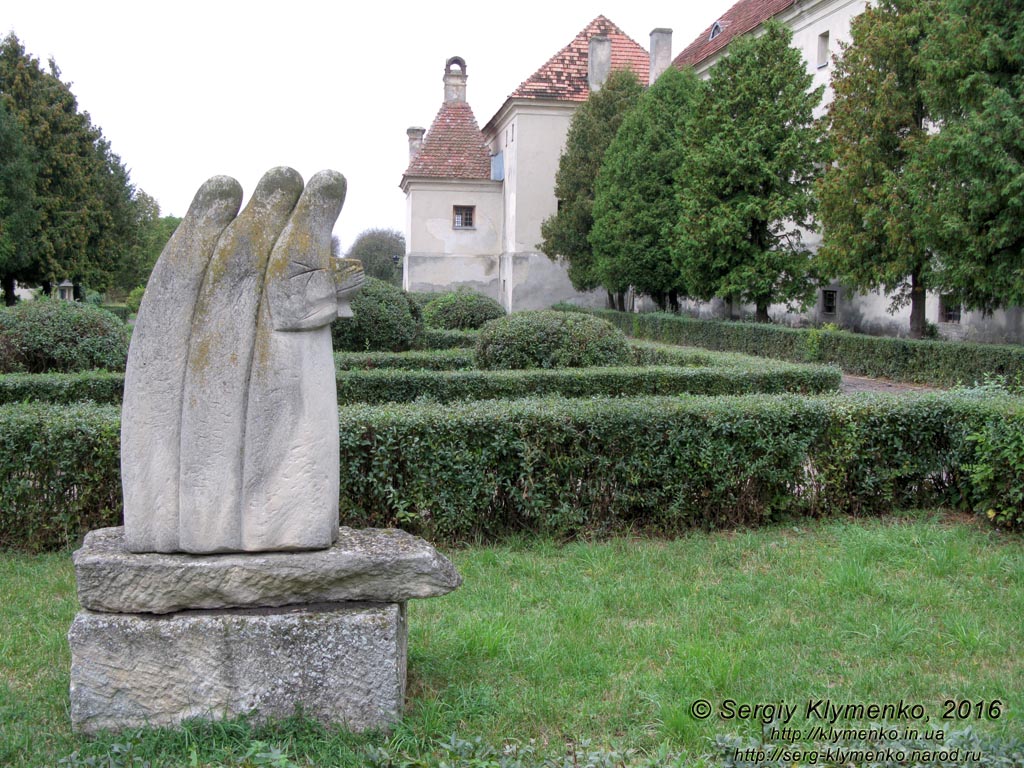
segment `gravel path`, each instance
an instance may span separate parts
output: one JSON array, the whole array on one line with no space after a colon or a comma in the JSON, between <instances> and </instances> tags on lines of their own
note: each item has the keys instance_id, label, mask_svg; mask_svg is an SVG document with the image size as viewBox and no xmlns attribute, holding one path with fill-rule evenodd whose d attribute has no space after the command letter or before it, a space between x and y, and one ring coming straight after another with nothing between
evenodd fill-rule
<instances>
[{"instance_id":1,"label":"gravel path","mask_svg":"<svg viewBox=\"0 0 1024 768\"><path fill-rule=\"evenodd\" d=\"M928 386L895 381L843 374L840 391L845 394L861 392L885 392L892 393L937 391L937 388Z\"/></svg>"}]
</instances>

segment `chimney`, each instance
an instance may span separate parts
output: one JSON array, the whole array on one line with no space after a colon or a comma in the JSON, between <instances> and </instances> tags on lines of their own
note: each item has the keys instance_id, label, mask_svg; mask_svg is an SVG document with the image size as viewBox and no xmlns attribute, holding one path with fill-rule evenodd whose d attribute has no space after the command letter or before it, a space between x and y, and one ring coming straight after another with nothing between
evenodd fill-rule
<instances>
[{"instance_id":1,"label":"chimney","mask_svg":"<svg viewBox=\"0 0 1024 768\"><path fill-rule=\"evenodd\" d=\"M650 57L649 84L653 84L657 79L670 65L672 58L671 54L672 42L672 30L665 28L656 28L650 32Z\"/></svg>"},{"instance_id":2,"label":"chimney","mask_svg":"<svg viewBox=\"0 0 1024 768\"><path fill-rule=\"evenodd\" d=\"M447 59L444 78L444 102L466 102L466 83L467 77L465 60L458 56ZM453 66L458 68L453 70Z\"/></svg>"},{"instance_id":3,"label":"chimney","mask_svg":"<svg viewBox=\"0 0 1024 768\"><path fill-rule=\"evenodd\" d=\"M409 159L411 163L414 160L422 145L426 129L421 127L408 127L407 132L409 147Z\"/></svg>"},{"instance_id":4,"label":"chimney","mask_svg":"<svg viewBox=\"0 0 1024 768\"><path fill-rule=\"evenodd\" d=\"M611 41L606 35L598 35L590 38L588 53L588 87L593 92L598 91L608 77L611 67L611 58L612 46Z\"/></svg>"}]
</instances>

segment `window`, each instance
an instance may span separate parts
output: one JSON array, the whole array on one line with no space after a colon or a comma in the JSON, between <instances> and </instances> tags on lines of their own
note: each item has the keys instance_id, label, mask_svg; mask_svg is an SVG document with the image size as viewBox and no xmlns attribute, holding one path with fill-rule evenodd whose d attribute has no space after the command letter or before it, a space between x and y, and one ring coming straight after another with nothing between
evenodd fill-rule
<instances>
[{"instance_id":1,"label":"window","mask_svg":"<svg viewBox=\"0 0 1024 768\"><path fill-rule=\"evenodd\" d=\"M818 48L817 65L819 69L828 66L830 59L830 36L828 30L818 35Z\"/></svg>"},{"instance_id":2,"label":"window","mask_svg":"<svg viewBox=\"0 0 1024 768\"><path fill-rule=\"evenodd\" d=\"M939 303L939 321L943 323L961 323L961 305L954 296L940 296Z\"/></svg>"},{"instance_id":3,"label":"window","mask_svg":"<svg viewBox=\"0 0 1024 768\"><path fill-rule=\"evenodd\" d=\"M475 206L453 206L453 229L470 229L474 228L474 218Z\"/></svg>"},{"instance_id":4,"label":"window","mask_svg":"<svg viewBox=\"0 0 1024 768\"><path fill-rule=\"evenodd\" d=\"M822 290L822 312L826 315L835 315L837 306L837 290Z\"/></svg>"},{"instance_id":5,"label":"window","mask_svg":"<svg viewBox=\"0 0 1024 768\"><path fill-rule=\"evenodd\" d=\"M713 25L709 37L709 41L714 39L720 35L722 31L722 27L720 23L716 21Z\"/></svg>"}]
</instances>

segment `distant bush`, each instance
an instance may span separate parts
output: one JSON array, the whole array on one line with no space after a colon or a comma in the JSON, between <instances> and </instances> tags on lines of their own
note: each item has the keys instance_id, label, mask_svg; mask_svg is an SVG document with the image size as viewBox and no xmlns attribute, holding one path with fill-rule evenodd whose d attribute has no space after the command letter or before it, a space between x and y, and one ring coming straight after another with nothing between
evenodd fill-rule
<instances>
[{"instance_id":1,"label":"distant bush","mask_svg":"<svg viewBox=\"0 0 1024 768\"><path fill-rule=\"evenodd\" d=\"M477 366L483 369L508 368L549 368L629 365L633 357L625 335L609 323L590 315L576 314L545 310L518 313L488 322L481 330L475 350Z\"/></svg>"},{"instance_id":2,"label":"distant bush","mask_svg":"<svg viewBox=\"0 0 1024 768\"><path fill-rule=\"evenodd\" d=\"M469 330L478 329L490 320L504 317L506 313L503 307L494 299L466 290L459 290L439 295L422 307L424 323L430 327L451 330Z\"/></svg>"},{"instance_id":3,"label":"distant bush","mask_svg":"<svg viewBox=\"0 0 1024 768\"><path fill-rule=\"evenodd\" d=\"M0 311L0 372L71 372L95 369L123 370L126 362L129 336L124 323L111 313L93 305L54 299L26 301Z\"/></svg>"},{"instance_id":4,"label":"distant bush","mask_svg":"<svg viewBox=\"0 0 1024 768\"><path fill-rule=\"evenodd\" d=\"M332 336L335 351L405 351L412 347L421 327L418 317L418 310L400 288L380 280L367 277L362 289L351 299L353 318L340 318L332 324Z\"/></svg>"},{"instance_id":5,"label":"distant bush","mask_svg":"<svg viewBox=\"0 0 1024 768\"><path fill-rule=\"evenodd\" d=\"M145 290L145 286L137 286L136 288L132 289L125 301L126 306L131 313L137 314L139 310Z\"/></svg>"},{"instance_id":6,"label":"distant bush","mask_svg":"<svg viewBox=\"0 0 1024 768\"><path fill-rule=\"evenodd\" d=\"M123 322L127 322L130 314L135 310L131 310L124 304L102 304L101 308L113 314Z\"/></svg>"}]
</instances>

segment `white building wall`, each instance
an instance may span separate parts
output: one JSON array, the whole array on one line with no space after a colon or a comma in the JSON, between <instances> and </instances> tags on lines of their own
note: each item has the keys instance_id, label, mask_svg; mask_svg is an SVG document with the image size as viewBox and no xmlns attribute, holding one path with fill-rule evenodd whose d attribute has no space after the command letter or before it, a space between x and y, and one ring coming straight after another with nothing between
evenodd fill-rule
<instances>
[{"instance_id":1,"label":"white building wall","mask_svg":"<svg viewBox=\"0 0 1024 768\"><path fill-rule=\"evenodd\" d=\"M407 181L407 243L403 271L403 286L406 290L432 292L452 290L455 286L462 285L495 299L499 299L499 256L501 252L503 227L503 202L501 181L467 181L431 179ZM453 225L453 206L474 206L474 227L456 230Z\"/></svg>"}]
</instances>

